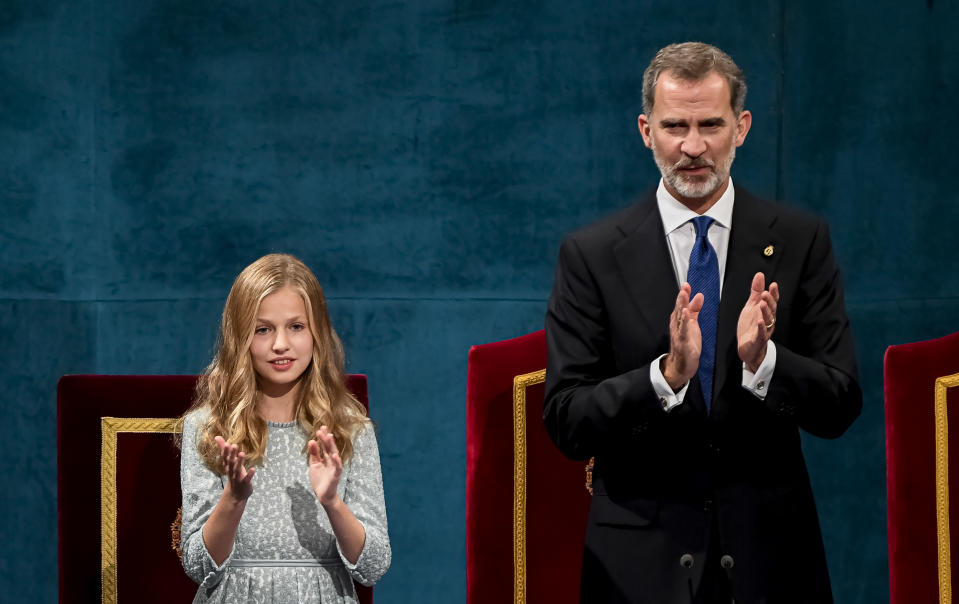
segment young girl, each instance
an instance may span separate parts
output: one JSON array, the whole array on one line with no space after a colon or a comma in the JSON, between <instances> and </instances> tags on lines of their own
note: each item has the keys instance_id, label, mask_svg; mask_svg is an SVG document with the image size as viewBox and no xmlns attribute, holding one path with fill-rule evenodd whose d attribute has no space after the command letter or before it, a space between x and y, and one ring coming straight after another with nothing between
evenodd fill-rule
<instances>
[{"instance_id":1,"label":"young girl","mask_svg":"<svg viewBox=\"0 0 959 604\"><path fill-rule=\"evenodd\" d=\"M346 390L342 346L330 323L323 293L314 275L301 261L289 255L271 254L246 267L234 281L223 312L216 355L198 384L195 403L182 419L181 470L182 502L182 559L187 574L201 585L193 602L297 602L338 603L357 602L352 580L371 586L388 570L391 559L380 466L375 434L362 406Z\"/></svg>"}]
</instances>

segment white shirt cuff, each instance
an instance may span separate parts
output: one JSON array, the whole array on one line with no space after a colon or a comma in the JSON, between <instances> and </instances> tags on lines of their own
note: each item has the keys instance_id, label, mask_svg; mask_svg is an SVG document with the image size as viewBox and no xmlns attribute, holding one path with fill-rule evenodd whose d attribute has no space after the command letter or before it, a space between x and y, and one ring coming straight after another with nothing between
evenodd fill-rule
<instances>
[{"instance_id":1,"label":"white shirt cuff","mask_svg":"<svg viewBox=\"0 0 959 604\"><path fill-rule=\"evenodd\" d=\"M664 411L668 412L682 403L689 385L688 381L678 392L674 392L665 379L660 368L660 361L668 355L664 354L654 359L650 366L650 380L654 391L657 396Z\"/></svg>"},{"instance_id":2,"label":"white shirt cuff","mask_svg":"<svg viewBox=\"0 0 959 604\"><path fill-rule=\"evenodd\" d=\"M765 358L755 373L748 370L745 363L743 363L742 378L742 387L758 398L764 400L769 388L770 383L775 369L776 359L776 347L772 340L768 340Z\"/></svg>"}]
</instances>

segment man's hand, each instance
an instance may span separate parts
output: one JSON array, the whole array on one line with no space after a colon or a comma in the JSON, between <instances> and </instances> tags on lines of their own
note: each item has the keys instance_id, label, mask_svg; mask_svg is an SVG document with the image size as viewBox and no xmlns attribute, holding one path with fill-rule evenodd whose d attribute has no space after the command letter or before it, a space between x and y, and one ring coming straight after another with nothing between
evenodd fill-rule
<instances>
[{"instance_id":1,"label":"man's hand","mask_svg":"<svg viewBox=\"0 0 959 604\"><path fill-rule=\"evenodd\" d=\"M679 390L697 373L702 346L702 337L697 318L704 302L704 295L700 292L690 300L691 289L689 283L683 283L677 296L676 303L670 317L669 327L670 339L670 351L661 363L660 368L664 377L671 388L675 391Z\"/></svg>"},{"instance_id":2,"label":"man's hand","mask_svg":"<svg viewBox=\"0 0 959 604\"><path fill-rule=\"evenodd\" d=\"M757 272L753 278L749 297L741 312L738 322L737 331L738 353L740 358L751 372L755 373L764 359L768 342L775 330L776 312L779 299L779 290L777 282L771 283L768 290L765 289L765 278L763 273Z\"/></svg>"}]
</instances>

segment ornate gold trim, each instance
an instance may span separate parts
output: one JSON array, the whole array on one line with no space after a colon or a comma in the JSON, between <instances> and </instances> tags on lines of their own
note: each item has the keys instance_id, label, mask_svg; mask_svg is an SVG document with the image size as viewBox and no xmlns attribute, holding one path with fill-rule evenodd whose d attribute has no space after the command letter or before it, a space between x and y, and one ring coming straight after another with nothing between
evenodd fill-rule
<instances>
[{"instance_id":1,"label":"ornate gold trim","mask_svg":"<svg viewBox=\"0 0 959 604\"><path fill-rule=\"evenodd\" d=\"M959 386L959 373L937 378L935 384L935 443L936 465L936 490L939 590L941 604L951 604L951 557L950 552L951 544L949 518L948 441L947 388Z\"/></svg>"},{"instance_id":2,"label":"ornate gold trim","mask_svg":"<svg viewBox=\"0 0 959 604\"><path fill-rule=\"evenodd\" d=\"M117 585L117 554L116 545L117 503L116 468L117 452L117 435L122 432L143 433L175 433L177 419L163 418L129 418L101 417L101 436L102 440L101 459L101 574L102 602L106 604L116 604L118 600Z\"/></svg>"},{"instance_id":3,"label":"ornate gold trim","mask_svg":"<svg viewBox=\"0 0 959 604\"><path fill-rule=\"evenodd\" d=\"M514 455L513 537L514 583L514 604L525 604L526 600L526 464L527 457L526 420L526 388L545 382L545 369L534 372L515 376L513 382L513 409Z\"/></svg>"}]
</instances>

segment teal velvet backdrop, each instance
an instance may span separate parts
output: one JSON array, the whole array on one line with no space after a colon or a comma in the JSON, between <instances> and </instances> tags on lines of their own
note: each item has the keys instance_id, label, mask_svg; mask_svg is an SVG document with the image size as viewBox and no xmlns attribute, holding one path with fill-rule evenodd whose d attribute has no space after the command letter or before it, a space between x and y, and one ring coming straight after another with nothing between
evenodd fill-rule
<instances>
[{"instance_id":1,"label":"teal velvet backdrop","mask_svg":"<svg viewBox=\"0 0 959 604\"><path fill-rule=\"evenodd\" d=\"M218 316L233 276L252 259L271 251L292 251L312 266L330 297L333 320L348 349L348 370L369 374L372 411L379 433L394 555L392 569L376 590L378 602L464 602L465 391L467 347L541 329L558 244L565 233L629 202L656 182L657 171L636 130L642 70L657 48L674 40L701 39L725 48L747 72L753 128L733 167L734 178L762 196L781 198L827 217L844 274L861 363L865 400L863 415L841 440L805 440L837 601L874 604L888 599L881 360L885 346L959 331L959 281L955 248L959 56L952 41L959 19L957 4L930 0L678 3L666 0L455 1L5 0L0 4L0 318L3 364L0 415L0 594L5 602L56 600L55 386L64 373L197 373L210 359ZM90 489L98 485L97 459L90 459Z\"/></svg>"}]
</instances>

